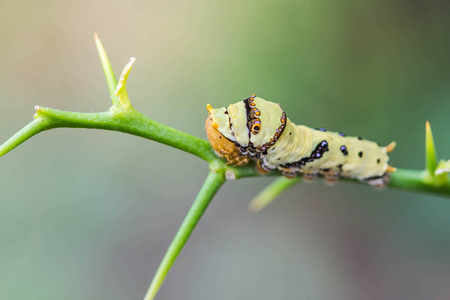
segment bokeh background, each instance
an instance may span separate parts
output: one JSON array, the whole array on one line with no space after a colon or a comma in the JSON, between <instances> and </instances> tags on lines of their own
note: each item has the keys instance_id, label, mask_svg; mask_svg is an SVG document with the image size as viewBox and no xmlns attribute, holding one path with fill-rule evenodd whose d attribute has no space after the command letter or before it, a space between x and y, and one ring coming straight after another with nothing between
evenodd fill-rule
<instances>
[{"instance_id":1,"label":"bokeh background","mask_svg":"<svg viewBox=\"0 0 450 300\"><path fill-rule=\"evenodd\" d=\"M218 108L243 99L252 94L281 103L290 118L297 123L357 135L386 144L395 139L398 145L390 160L395 167L417 169L424 167L424 121L431 122L440 158L450 158L450 5L448 1L402 0L358 1L343 0L263 1L1 1L0 5L0 137L3 142L32 119L35 105L85 112L107 111L111 103L93 40L93 32L99 32L117 76L131 56L138 57L127 84L133 106L153 119L203 138L207 102ZM389 189L381 191L362 185L343 182L330 188L320 180L295 186L259 214L249 212L246 205L273 178L255 178L229 182L220 190L182 252L156 299L450 299L450 199ZM209 170L206 163L193 156L144 139L113 132L77 129L59 129L40 134L0 159L0 299L141 299L165 252Z\"/></svg>"}]
</instances>

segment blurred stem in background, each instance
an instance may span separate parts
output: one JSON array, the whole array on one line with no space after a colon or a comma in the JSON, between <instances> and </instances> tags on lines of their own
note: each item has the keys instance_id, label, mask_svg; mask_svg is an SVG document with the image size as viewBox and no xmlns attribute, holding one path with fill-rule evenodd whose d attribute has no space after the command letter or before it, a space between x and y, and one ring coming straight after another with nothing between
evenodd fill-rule
<instances>
[{"instance_id":1,"label":"blurred stem in background","mask_svg":"<svg viewBox=\"0 0 450 300\"><path fill-rule=\"evenodd\" d=\"M126 82L135 59L133 57L123 71L119 81L117 82L104 48L97 35L94 36L111 97L113 106L106 112L100 113L81 113L57 110L36 106L36 113L33 121L0 146L0 156L4 155L28 139L40 132L51 129L64 127L77 128L91 128L118 131L150 139L190 153L208 162L211 171L166 253L144 299L149 300L154 298L174 262L212 199L218 190L226 180L237 179L246 177L261 176L252 163L239 168L228 165L215 155L208 141L196 137L157 122L143 115L133 108L126 90ZM450 182L448 176L450 169L450 161L442 161L438 164L434 142L430 126L427 121L426 128L426 170L413 170L399 169L393 173L388 187L398 188L412 191L427 192L446 197L450 197ZM267 187L251 202L250 206L255 212L271 202L287 189L301 180L300 178L288 179L280 177ZM280 176L280 172L274 171L270 176Z\"/></svg>"}]
</instances>

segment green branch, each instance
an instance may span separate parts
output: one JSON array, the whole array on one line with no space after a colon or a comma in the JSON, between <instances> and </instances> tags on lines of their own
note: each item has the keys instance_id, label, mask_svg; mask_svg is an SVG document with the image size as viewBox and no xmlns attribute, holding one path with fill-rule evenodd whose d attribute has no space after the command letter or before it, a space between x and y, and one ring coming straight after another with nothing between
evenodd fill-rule
<instances>
[{"instance_id":1,"label":"green branch","mask_svg":"<svg viewBox=\"0 0 450 300\"><path fill-rule=\"evenodd\" d=\"M168 273L172 265L188 239L212 199L216 193L225 181L225 177L223 173L216 173L211 171L205 181L200 191L190 209L168 249L160 265L144 298L144 300L152 300L155 296Z\"/></svg>"},{"instance_id":2,"label":"green branch","mask_svg":"<svg viewBox=\"0 0 450 300\"><path fill-rule=\"evenodd\" d=\"M45 119L36 119L27 125L15 134L0 146L0 157L4 155L15 148L19 145L38 133L51 128L51 122ZM35 108L38 109L38 107Z\"/></svg>"},{"instance_id":3,"label":"green branch","mask_svg":"<svg viewBox=\"0 0 450 300\"><path fill-rule=\"evenodd\" d=\"M430 177L428 172L425 170L415 170L399 169L391 175L392 177L388 185L389 187L393 188L430 193L439 196L446 197L450 197L450 183L448 180L445 182L441 182L441 180L436 178L438 176ZM448 174L443 174L446 176Z\"/></svg>"},{"instance_id":4,"label":"green branch","mask_svg":"<svg viewBox=\"0 0 450 300\"><path fill-rule=\"evenodd\" d=\"M79 128L100 129L123 132L156 141L190 153L201 158L207 162L211 162L216 159L208 142L204 140L180 131L157 122L144 116L134 109L123 110L113 106L108 112L98 113L82 113L56 110L37 106L36 111L35 120L26 126L2 145L0 147L0 156L4 155L31 137L42 131L55 128Z\"/></svg>"},{"instance_id":5,"label":"green branch","mask_svg":"<svg viewBox=\"0 0 450 300\"><path fill-rule=\"evenodd\" d=\"M56 128L78 128L99 129L123 132L156 141L192 154L208 162L211 171L168 250L154 278L146 296L145 300L153 299L178 255L218 189L227 180L249 177L262 176L256 170L253 163L240 167L235 167L228 165L214 154L208 141L199 138L159 123L143 115L133 108L126 90L126 82L132 66L134 58L126 65L118 83L113 72L108 58L99 38L95 34L95 40L113 104L108 111L100 113L83 113L63 111L36 106L35 120L30 123L0 146L0 156L4 155L33 136L45 130ZM400 169L393 173L388 187L430 193L450 198L450 182L448 176L450 169L450 161L441 161L438 165L434 143L428 122L426 132L426 169L419 171ZM289 180L281 177L261 192L255 201L250 205L255 209L260 209L272 201L285 190L299 181L299 178ZM280 171L272 171L269 176L281 176Z\"/></svg>"}]
</instances>

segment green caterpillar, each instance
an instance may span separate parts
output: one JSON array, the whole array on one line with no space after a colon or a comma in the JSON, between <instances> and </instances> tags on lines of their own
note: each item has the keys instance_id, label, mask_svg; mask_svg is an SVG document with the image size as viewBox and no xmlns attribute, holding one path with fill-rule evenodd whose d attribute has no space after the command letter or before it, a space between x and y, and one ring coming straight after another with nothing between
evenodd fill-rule
<instances>
[{"instance_id":1,"label":"green caterpillar","mask_svg":"<svg viewBox=\"0 0 450 300\"><path fill-rule=\"evenodd\" d=\"M251 159L256 160L257 171L264 174L276 169L280 170L285 177L293 177L300 173L309 180L321 173L328 182L336 182L340 176L354 179L376 186L385 186L390 178L389 173L397 170L388 164L389 160L388 154L395 148L395 141L385 147L380 147L377 143L357 137L348 137L341 133L330 132L323 129L315 129L292 123L287 117L280 104L267 101L253 95L245 100L232 104L225 108L213 109L208 103L207 108L209 114L205 126L208 138L217 155L227 159L229 164L238 166L248 163Z\"/></svg>"}]
</instances>

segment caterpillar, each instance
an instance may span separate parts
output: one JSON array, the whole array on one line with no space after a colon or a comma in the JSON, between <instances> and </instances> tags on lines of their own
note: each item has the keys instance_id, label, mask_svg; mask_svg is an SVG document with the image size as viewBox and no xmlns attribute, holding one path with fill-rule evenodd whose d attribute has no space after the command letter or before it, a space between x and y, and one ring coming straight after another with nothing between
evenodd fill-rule
<instances>
[{"instance_id":1,"label":"caterpillar","mask_svg":"<svg viewBox=\"0 0 450 300\"><path fill-rule=\"evenodd\" d=\"M389 154L395 147L395 141L383 148L374 142L357 137L351 137L339 132L331 132L321 128L315 129L301 125L296 125L288 119L280 104L267 101L254 95L246 99L223 108L213 109L209 103L206 108L209 114L205 126L208 139L214 151L219 157L227 159L227 163L236 166L241 166L255 160L257 169L262 175L276 169L280 170L284 176L291 178L300 174L307 179L311 179L320 174L329 182L336 182L340 177L351 178L379 187L385 186L389 182L390 176L396 169L389 165Z\"/></svg>"}]
</instances>

